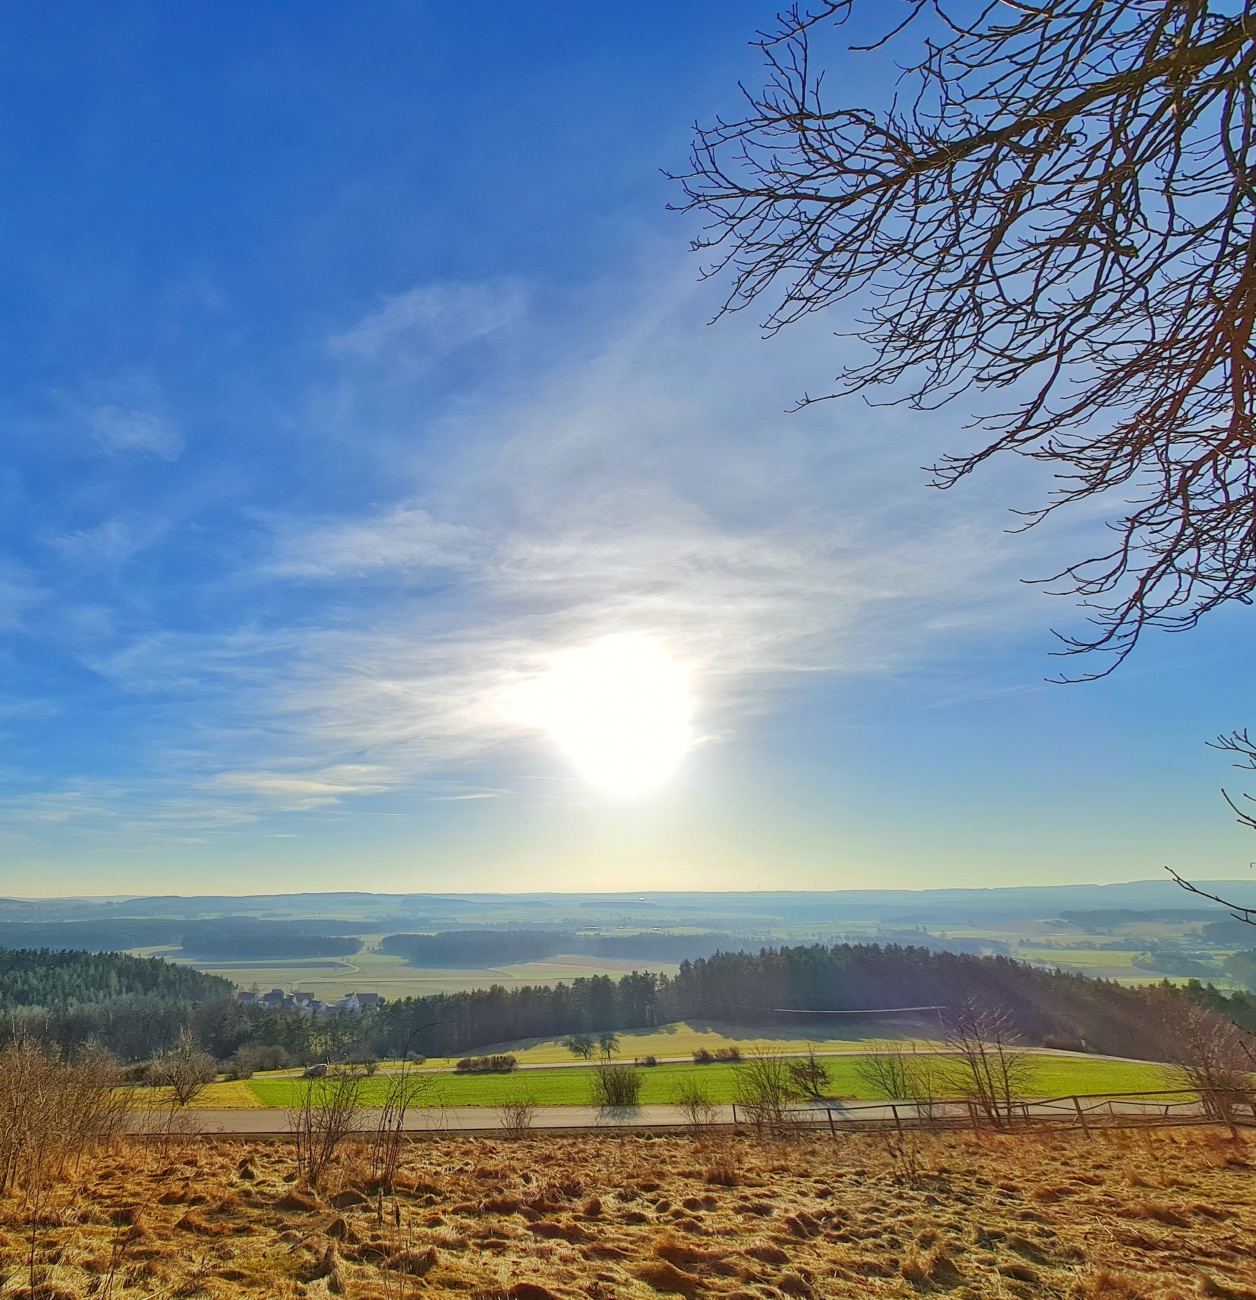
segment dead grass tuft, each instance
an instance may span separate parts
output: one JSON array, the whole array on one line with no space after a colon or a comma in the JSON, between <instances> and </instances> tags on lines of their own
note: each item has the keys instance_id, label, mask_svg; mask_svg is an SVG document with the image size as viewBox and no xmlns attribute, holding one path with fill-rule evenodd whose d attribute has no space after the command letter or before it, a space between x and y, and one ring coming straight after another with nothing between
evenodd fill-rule
<instances>
[{"instance_id":1,"label":"dead grass tuft","mask_svg":"<svg viewBox=\"0 0 1256 1300\"><path fill-rule=\"evenodd\" d=\"M294 1180L292 1147L282 1142L134 1144L122 1155L104 1151L83 1162L77 1202L60 1190L40 1203L32 1271L29 1208L18 1194L0 1202L0 1256L10 1266L5 1296L50 1287L82 1300L134 1300L153 1295L293 1300L343 1296L356 1300L415 1300L429 1292L464 1292L469 1300L640 1300L652 1293L723 1300L813 1300L853 1296L963 1295L968 1300L1069 1296L1072 1300L1256 1300L1250 1266L1256 1234L1256 1194L1242 1147L1195 1130L1125 1139L1003 1135L992 1141L965 1134L932 1137L922 1149L930 1176L905 1182L900 1161L878 1137L796 1137L785 1143L612 1133L487 1139L438 1133L404 1144L392 1190L365 1191L370 1169L346 1150L320 1196ZM735 1192L707 1180L716 1158L736 1164Z\"/></svg>"}]
</instances>

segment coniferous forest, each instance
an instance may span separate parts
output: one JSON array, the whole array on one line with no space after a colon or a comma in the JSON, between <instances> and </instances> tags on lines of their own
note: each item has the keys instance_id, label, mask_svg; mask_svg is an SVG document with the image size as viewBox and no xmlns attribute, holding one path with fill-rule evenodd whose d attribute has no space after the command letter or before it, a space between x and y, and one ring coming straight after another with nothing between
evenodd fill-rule
<instances>
[{"instance_id":1,"label":"coniferous forest","mask_svg":"<svg viewBox=\"0 0 1256 1300\"><path fill-rule=\"evenodd\" d=\"M971 1004L1008 1013L1025 1043L1156 1060L1171 1055L1174 1011L1191 1000L1249 1027L1256 1027L1256 995L1226 994L1199 984L1134 987L1030 966L1007 958L933 952L917 947L841 944L762 949L758 954L723 953L683 963L675 976L644 972L583 978L550 986L501 986L397 1000L364 1012L311 1017L296 1010L238 1005L228 981L156 958L41 950L0 950L0 1038L38 1039L69 1053L95 1042L127 1061L143 1060L170 1047L185 1028L220 1061L253 1044L282 1049L296 1061L342 1056L452 1056L519 1039L648 1027L680 1021L718 1021L747 1027L791 1025L797 1038L832 1022L827 1013ZM931 1011L914 1017L927 1028Z\"/></svg>"}]
</instances>

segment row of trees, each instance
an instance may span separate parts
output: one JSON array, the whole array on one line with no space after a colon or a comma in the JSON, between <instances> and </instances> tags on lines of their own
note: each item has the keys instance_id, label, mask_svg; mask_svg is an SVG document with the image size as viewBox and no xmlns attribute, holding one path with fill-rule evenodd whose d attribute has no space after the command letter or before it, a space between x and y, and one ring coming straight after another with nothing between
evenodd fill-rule
<instances>
[{"instance_id":1,"label":"row of trees","mask_svg":"<svg viewBox=\"0 0 1256 1300\"><path fill-rule=\"evenodd\" d=\"M1000 956L980 957L908 947L845 944L769 949L756 953L723 953L683 964L675 977L636 972L617 981L603 975L552 987L493 988L394 1001L379 1009L366 1034L377 1054L391 1057L412 1049L426 1055L455 1056L474 1048L524 1037L579 1036L694 1019L760 1024L781 1022L781 1011L824 1013L895 1007L972 1005L1004 1008L1016 1033L1030 1043L1071 1047L1162 1061L1171 1049L1170 1012L1187 1000L1224 1013L1231 999L1200 984L1181 992L1168 984L1134 989L1080 975L1031 967ZM1248 1012L1246 995L1235 995L1236 1011ZM806 1026L806 1014L790 1018Z\"/></svg>"},{"instance_id":2,"label":"row of trees","mask_svg":"<svg viewBox=\"0 0 1256 1300\"><path fill-rule=\"evenodd\" d=\"M688 935L639 933L610 935L578 933L567 930L450 930L433 934L394 934L381 939L380 951L403 957L413 965L422 967L491 966L542 959L562 954L582 954L640 960L677 961L706 955L747 942L728 934L713 933Z\"/></svg>"},{"instance_id":3,"label":"row of trees","mask_svg":"<svg viewBox=\"0 0 1256 1300\"><path fill-rule=\"evenodd\" d=\"M646 972L584 978L553 986L498 987L395 1000L372 1011L311 1018L297 1011L237 1005L224 981L163 962L114 954L0 954L0 1041L39 1041L70 1055L94 1042L126 1061L146 1060L172 1049L186 1034L219 1062L267 1051L297 1062L414 1055L461 1057L488 1046L521 1038L567 1037L571 1043L592 1043L597 1036L684 1020L712 1020L749 1024L781 1023L783 1010L801 1027L830 1021L827 1013L901 1007L1001 1007L1023 1041L1157 1060L1170 1059L1174 1009L1190 1002L1256 1029L1256 996L1226 993L1195 983L1181 990L1167 984L1138 989L1024 965L1006 958L945 953L910 947L840 944L762 950L758 954L724 953L682 964L675 977ZM4 1000L5 979L11 979L17 995ZM43 988L44 1004L28 1004Z\"/></svg>"}]
</instances>

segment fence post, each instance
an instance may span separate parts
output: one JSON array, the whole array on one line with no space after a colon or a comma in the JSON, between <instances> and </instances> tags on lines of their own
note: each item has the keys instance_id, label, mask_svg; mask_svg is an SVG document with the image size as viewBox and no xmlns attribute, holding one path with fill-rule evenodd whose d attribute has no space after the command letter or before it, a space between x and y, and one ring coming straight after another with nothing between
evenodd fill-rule
<instances>
[{"instance_id":1,"label":"fence post","mask_svg":"<svg viewBox=\"0 0 1256 1300\"><path fill-rule=\"evenodd\" d=\"M731 1104L732 1116L732 1123L734 1128L736 1128L738 1122L736 1112L736 1104L735 1102Z\"/></svg>"},{"instance_id":2,"label":"fence post","mask_svg":"<svg viewBox=\"0 0 1256 1300\"><path fill-rule=\"evenodd\" d=\"M971 1099L966 1102L968 1108L972 1125L975 1132L980 1132L980 1126L978 1120L978 1112L976 1103Z\"/></svg>"},{"instance_id":3,"label":"fence post","mask_svg":"<svg viewBox=\"0 0 1256 1300\"><path fill-rule=\"evenodd\" d=\"M832 1137L836 1137L836 1130L831 1107L826 1107L826 1113Z\"/></svg>"},{"instance_id":4,"label":"fence post","mask_svg":"<svg viewBox=\"0 0 1256 1300\"><path fill-rule=\"evenodd\" d=\"M898 1133L901 1135L903 1131L901 1121L898 1110L897 1105L892 1103L891 1105L891 1109Z\"/></svg>"},{"instance_id":5,"label":"fence post","mask_svg":"<svg viewBox=\"0 0 1256 1300\"><path fill-rule=\"evenodd\" d=\"M1089 1136L1089 1128L1086 1120L1084 1111L1081 1105L1079 1097L1074 1095L1072 1099L1082 1131Z\"/></svg>"}]
</instances>

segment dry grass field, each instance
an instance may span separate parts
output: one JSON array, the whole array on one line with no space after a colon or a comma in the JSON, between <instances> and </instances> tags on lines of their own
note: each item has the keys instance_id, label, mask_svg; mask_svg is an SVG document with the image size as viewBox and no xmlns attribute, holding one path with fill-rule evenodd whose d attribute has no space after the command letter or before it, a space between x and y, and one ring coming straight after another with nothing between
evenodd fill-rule
<instances>
[{"instance_id":1,"label":"dry grass field","mask_svg":"<svg viewBox=\"0 0 1256 1300\"><path fill-rule=\"evenodd\" d=\"M388 1300L452 1290L481 1298L727 1297L731 1300L926 1295L1141 1300L1256 1297L1256 1146L1212 1129L1018 1136L955 1134L901 1144L878 1136L766 1141L624 1134L461 1138L436 1135L407 1146L394 1195L380 1196L369 1185L364 1152L346 1151L317 1194L295 1183L292 1148L281 1142L179 1140L129 1146L97 1156L33 1212L18 1193L4 1201L1 1236L5 1297L345 1296Z\"/></svg>"}]
</instances>

